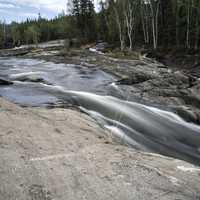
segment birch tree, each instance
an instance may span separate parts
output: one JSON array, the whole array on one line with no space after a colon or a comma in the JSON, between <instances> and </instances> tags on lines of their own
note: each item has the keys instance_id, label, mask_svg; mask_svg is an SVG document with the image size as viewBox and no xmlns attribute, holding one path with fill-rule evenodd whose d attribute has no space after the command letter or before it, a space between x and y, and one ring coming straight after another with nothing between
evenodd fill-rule
<instances>
[{"instance_id":1,"label":"birch tree","mask_svg":"<svg viewBox=\"0 0 200 200\"><path fill-rule=\"evenodd\" d=\"M119 0L114 4L114 10L116 22L118 29L120 43L120 47L121 51L124 51L125 47L126 31L126 21L124 15L124 2L123 2Z\"/></svg>"},{"instance_id":2,"label":"birch tree","mask_svg":"<svg viewBox=\"0 0 200 200\"><path fill-rule=\"evenodd\" d=\"M191 0L188 0L186 5L187 7L187 19L186 34L186 48L190 48L190 28L191 14Z\"/></svg>"},{"instance_id":3,"label":"birch tree","mask_svg":"<svg viewBox=\"0 0 200 200\"><path fill-rule=\"evenodd\" d=\"M133 46L133 33L136 23L136 14L138 10L137 11L138 7L138 1L136 0L126 0L124 4L125 8L124 7L124 12L126 23L127 31L129 42L129 49L132 50Z\"/></svg>"},{"instance_id":4,"label":"birch tree","mask_svg":"<svg viewBox=\"0 0 200 200\"><path fill-rule=\"evenodd\" d=\"M156 49L157 49L158 43L158 22L159 12L160 4L160 0L150 0L148 1L150 8L151 16L152 30L153 44L153 48Z\"/></svg>"},{"instance_id":5,"label":"birch tree","mask_svg":"<svg viewBox=\"0 0 200 200\"><path fill-rule=\"evenodd\" d=\"M145 44L149 44L150 41L148 40L150 39L149 34L149 17L150 19L149 15L147 2L146 4L144 0L140 0L140 15L141 19L142 27L144 38L144 40Z\"/></svg>"},{"instance_id":6,"label":"birch tree","mask_svg":"<svg viewBox=\"0 0 200 200\"><path fill-rule=\"evenodd\" d=\"M200 28L200 1L198 0L196 0L194 5L195 13L195 33L196 31L195 36L195 41L194 48L197 50L199 46L199 42Z\"/></svg>"}]
</instances>

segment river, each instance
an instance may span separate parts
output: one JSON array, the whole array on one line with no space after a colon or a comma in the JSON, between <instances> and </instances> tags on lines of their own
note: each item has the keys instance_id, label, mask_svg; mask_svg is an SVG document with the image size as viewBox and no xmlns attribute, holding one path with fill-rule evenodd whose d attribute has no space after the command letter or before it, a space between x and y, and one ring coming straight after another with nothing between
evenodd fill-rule
<instances>
[{"instance_id":1,"label":"river","mask_svg":"<svg viewBox=\"0 0 200 200\"><path fill-rule=\"evenodd\" d=\"M65 105L75 105L95 119L102 126L108 129L119 138L121 142L129 145L136 149L153 152L185 160L200 165L200 127L196 125L186 122L174 113L138 103L129 101L127 96L123 94L123 91L115 84L116 78L92 66L88 66L69 64L57 64L36 59L10 58L0 58L0 77L13 81L14 85L4 86L0 86L0 96L23 106L48 106L60 104Z\"/></svg>"}]
</instances>

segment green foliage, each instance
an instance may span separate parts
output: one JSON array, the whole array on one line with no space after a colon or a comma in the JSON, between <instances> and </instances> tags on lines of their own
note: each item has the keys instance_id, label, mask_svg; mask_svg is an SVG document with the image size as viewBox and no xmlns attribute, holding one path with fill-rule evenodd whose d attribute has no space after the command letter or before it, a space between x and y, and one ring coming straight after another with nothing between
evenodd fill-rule
<instances>
[{"instance_id":1,"label":"green foliage","mask_svg":"<svg viewBox=\"0 0 200 200\"><path fill-rule=\"evenodd\" d=\"M31 43L38 44L38 43L40 39L40 31L38 27L33 25L31 26L29 26L25 32L24 34L25 36L26 43L29 44Z\"/></svg>"},{"instance_id":2,"label":"green foliage","mask_svg":"<svg viewBox=\"0 0 200 200\"><path fill-rule=\"evenodd\" d=\"M11 36L13 40L13 45L15 46L19 46L21 42L21 35L20 31L18 27L18 24L16 23L12 23L11 28Z\"/></svg>"},{"instance_id":3,"label":"green foliage","mask_svg":"<svg viewBox=\"0 0 200 200\"><path fill-rule=\"evenodd\" d=\"M43 42L58 39L69 39L69 41L79 41L78 44L94 42L100 40L107 42L116 47L121 47L121 50L131 50L135 47L161 48L176 48L199 49L200 45L200 0L105 0L99 0L100 8L99 13L95 13L93 0L70 0L72 1L67 3L70 5L70 13L66 14L62 13L52 20L43 19L39 13L38 19L32 20L28 19L24 22L18 23L14 22L10 24L0 23L0 48L10 47L10 45L17 46L24 44Z\"/></svg>"},{"instance_id":4,"label":"green foliage","mask_svg":"<svg viewBox=\"0 0 200 200\"><path fill-rule=\"evenodd\" d=\"M74 21L75 25L76 33L84 42L88 42L93 41L96 37L96 24L94 6L92 0L72 0L73 5L72 14L74 17Z\"/></svg>"},{"instance_id":5,"label":"green foliage","mask_svg":"<svg viewBox=\"0 0 200 200\"><path fill-rule=\"evenodd\" d=\"M25 22L18 23L14 22L10 24L4 25L6 26L5 31L6 29L5 35L4 33L3 26L3 22L0 26L0 48L4 48L8 46L8 44L14 46L19 46L23 44L29 44L33 43L36 44L39 42L43 42L51 40L70 38L77 37L75 36L74 25L73 20L71 16L65 16L64 14L60 14L59 16L51 20L48 20L43 18L39 15L38 19L32 20L27 19Z\"/></svg>"},{"instance_id":6,"label":"green foliage","mask_svg":"<svg viewBox=\"0 0 200 200\"><path fill-rule=\"evenodd\" d=\"M0 32L0 48L3 48L4 44L4 38L3 29L1 27Z\"/></svg>"}]
</instances>

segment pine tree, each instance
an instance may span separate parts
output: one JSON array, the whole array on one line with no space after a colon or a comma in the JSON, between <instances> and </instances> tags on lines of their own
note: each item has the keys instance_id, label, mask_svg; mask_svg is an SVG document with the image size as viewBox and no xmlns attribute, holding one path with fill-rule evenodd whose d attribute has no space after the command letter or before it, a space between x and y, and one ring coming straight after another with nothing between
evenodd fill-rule
<instances>
[{"instance_id":1,"label":"pine tree","mask_svg":"<svg viewBox=\"0 0 200 200\"><path fill-rule=\"evenodd\" d=\"M94 39L96 35L95 26L95 16L94 5L92 0L73 0L73 12L72 12L76 19L76 23L77 29L81 38L85 41L89 41Z\"/></svg>"}]
</instances>

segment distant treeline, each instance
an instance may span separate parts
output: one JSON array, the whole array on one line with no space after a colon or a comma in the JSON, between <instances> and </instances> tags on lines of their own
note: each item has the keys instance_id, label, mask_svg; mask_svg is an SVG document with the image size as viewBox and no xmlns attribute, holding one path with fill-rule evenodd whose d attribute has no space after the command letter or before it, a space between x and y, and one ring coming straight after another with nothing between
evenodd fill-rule
<instances>
[{"instance_id":1,"label":"distant treeline","mask_svg":"<svg viewBox=\"0 0 200 200\"><path fill-rule=\"evenodd\" d=\"M26 44L42 42L56 39L75 38L82 43L96 42L100 40L105 41L117 47L118 46L122 51L126 49L132 49L135 47L145 47L154 49L163 48L199 49L200 41L200 0L113 0L101 1L99 4L99 12L95 12L94 8L94 4L92 0L71 0L68 4L68 15L62 14L51 20L44 19L39 15L37 20L30 20L20 23L13 23L5 25L4 23L0 23L0 47L3 48L10 46L18 46L22 44Z\"/></svg>"},{"instance_id":2,"label":"distant treeline","mask_svg":"<svg viewBox=\"0 0 200 200\"><path fill-rule=\"evenodd\" d=\"M0 26L0 47L3 48L17 46L19 46L23 44L29 44L43 42L51 40L59 39L63 39L67 37L68 37L68 32L69 34L68 27L69 23L67 22L72 18L62 14L55 18L56 19L48 20L43 18L39 15L38 14L38 19L32 20L28 19L24 22L19 23L13 22L11 24L7 24L1 23Z\"/></svg>"}]
</instances>

